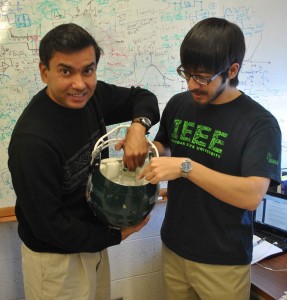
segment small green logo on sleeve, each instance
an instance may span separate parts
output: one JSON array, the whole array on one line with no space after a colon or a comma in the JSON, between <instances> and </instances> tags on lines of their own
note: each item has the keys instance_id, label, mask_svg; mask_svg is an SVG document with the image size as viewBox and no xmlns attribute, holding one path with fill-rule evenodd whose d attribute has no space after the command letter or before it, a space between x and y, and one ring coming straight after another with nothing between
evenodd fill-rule
<instances>
[{"instance_id":1,"label":"small green logo on sleeve","mask_svg":"<svg viewBox=\"0 0 287 300\"><path fill-rule=\"evenodd\" d=\"M267 154L267 160L270 164L277 165L279 164L279 161L275 159L272 158L272 155L269 151Z\"/></svg>"}]
</instances>

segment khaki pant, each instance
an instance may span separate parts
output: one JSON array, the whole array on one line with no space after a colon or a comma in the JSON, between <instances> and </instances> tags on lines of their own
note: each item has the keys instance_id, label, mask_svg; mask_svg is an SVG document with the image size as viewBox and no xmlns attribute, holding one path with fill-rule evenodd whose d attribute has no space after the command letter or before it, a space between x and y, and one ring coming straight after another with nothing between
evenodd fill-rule
<instances>
[{"instance_id":1,"label":"khaki pant","mask_svg":"<svg viewBox=\"0 0 287 300\"><path fill-rule=\"evenodd\" d=\"M241 266L235 265L230 266L220 265L213 265L198 263L184 259L168 249L164 244L163 247L163 272L164 282L165 300L249 300L250 294L250 265L245 265Z\"/></svg>"},{"instance_id":2,"label":"khaki pant","mask_svg":"<svg viewBox=\"0 0 287 300\"><path fill-rule=\"evenodd\" d=\"M22 265L24 280L24 285L26 300L110 300L110 276L108 255L107 250L101 252L95 253L62 254L52 253L41 253L32 251L22 243Z\"/></svg>"}]
</instances>

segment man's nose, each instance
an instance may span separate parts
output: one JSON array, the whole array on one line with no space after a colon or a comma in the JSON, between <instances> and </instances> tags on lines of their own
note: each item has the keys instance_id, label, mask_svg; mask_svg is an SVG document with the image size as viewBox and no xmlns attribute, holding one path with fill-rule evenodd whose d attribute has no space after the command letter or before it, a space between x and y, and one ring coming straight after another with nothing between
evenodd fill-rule
<instances>
[{"instance_id":1,"label":"man's nose","mask_svg":"<svg viewBox=\"0 0 287 300\"><path fill-rule=\"evenodd\" d=\"M84 89L86 85L85 82L84 78L83 78L82 74L76 74L73 76L73 80L72 87L76 89L80 90Z\"/></svg>"}]
</instances>

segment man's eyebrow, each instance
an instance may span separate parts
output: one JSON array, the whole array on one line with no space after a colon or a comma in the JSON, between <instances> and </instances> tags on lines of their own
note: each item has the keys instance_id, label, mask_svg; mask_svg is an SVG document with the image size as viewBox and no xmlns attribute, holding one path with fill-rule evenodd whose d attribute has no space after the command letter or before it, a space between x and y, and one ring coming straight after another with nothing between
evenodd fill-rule
<instances>
[{"instance_id":1,"label":"man's eyebrow","mask_svg":"<svg viewBox=\"0 0 287 300\"><path fill-rule=\"evenodd\" d=\"M61 67L69 69L73 69L73 67L69 65L63 63L59 63L57 67L59 67L57 68ZM91 63L85 66L84 67L84 68L88 68L92 66L96 66L96 63L95 62L91 62Z\"/></svg>"},{"instance_id":2,"label":"man's eyebrow","mask_svg":"<svg viewBox=\"0 0 287 300\"><path fill-rule=\"evenodd\" d=\"M96 64L97 63L93 62L89 64L85 67L88 68L92 66L96 66Z\"/></svg>"}]
</instances>

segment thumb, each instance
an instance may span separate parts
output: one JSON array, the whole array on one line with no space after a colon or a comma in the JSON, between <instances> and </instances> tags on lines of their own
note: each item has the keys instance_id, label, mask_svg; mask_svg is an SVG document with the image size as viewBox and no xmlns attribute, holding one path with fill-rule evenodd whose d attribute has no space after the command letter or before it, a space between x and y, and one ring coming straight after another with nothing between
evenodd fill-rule
<instances>
[{"instance_id":1,"label":"thumb","mask_svg":"<svg viewBox=\"0 0 287 300\"><path fill-rule=\"evenodd\" d=\"M118 151L119 151L119 150L124 148L125 139L124 138L118 142L115 146L115 150Z\"/></svg>"}]
</instances>

